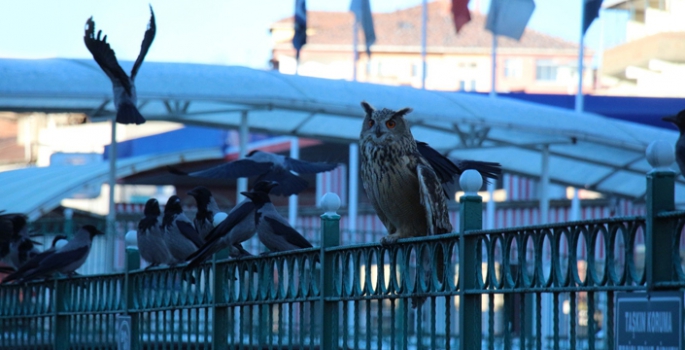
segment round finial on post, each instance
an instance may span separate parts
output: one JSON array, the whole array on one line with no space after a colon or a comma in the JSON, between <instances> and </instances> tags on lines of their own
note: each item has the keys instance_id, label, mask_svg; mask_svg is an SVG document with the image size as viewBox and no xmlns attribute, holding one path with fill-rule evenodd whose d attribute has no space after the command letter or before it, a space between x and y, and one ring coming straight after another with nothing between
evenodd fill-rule
<instances>
[{"instance_id":1,"label":"round finial on post","mask_svg":"<svg viewBox=\"0 0 685 350\"><path fill-rule=\"evenodd\" d=\"M224 220L229 216L225 213L223 212L219 212L215 214L213 218L213 226L215 227L219 225L223 220Z\"/></svg>"},{"instance_id":2,"label":"round finial on post","mask_svg":"<svg viewBox=\"0 0 685 350\"><path fill-rule=\"evenodd\" d=\"M463 172L460 176L459 182L462 189L467 196L475 196L482 186L483 182L482 176L477 170L470 169Z\"/></svg>"},{"instance_id":3,"label":"round finial on post","mask_svg":"<svg viewBox=\"0 0 685 350\"><path fill-rule=\"evenodd\" d=\"M137 248L137 231L133 230L131 230L127 232L125 236L125 240L126 248Z\"/></svg>"},{"instance_id":4,"label":"round finial on post","mask_svg":"<svg viewBox=\"0 0 685 350\"><path fill-rule=\"evenodd\" d=\"M325 211L324 215L338 215L337 212L341 205L340 197L336 193L328 192L322 197L321 202L322 207Z\"/></svg>"},{"instance_id":5,"label":"round finial on post","mask_svg":"<svg viewBox=\"0 0 685 350\"><path fill-rule=\"evenodd\" d=\"M646 152L646 156L647 160L652 167L657 171L673 171L670 167L675 160L675 152L673 146L669 142L662 140L655 140L647 147Z\"/></svg>"},{"instance_id":6,"label":"round finial on post","mask_svg":"<svg viewBox=\"0 0 685 350\"><path fill-rule=\"evenodd\" d=\"M64 208L63 214L65 219L70 220L73 218L74 210L70 208L66 208L65 210Z\"/></svg>"}]
</instances>

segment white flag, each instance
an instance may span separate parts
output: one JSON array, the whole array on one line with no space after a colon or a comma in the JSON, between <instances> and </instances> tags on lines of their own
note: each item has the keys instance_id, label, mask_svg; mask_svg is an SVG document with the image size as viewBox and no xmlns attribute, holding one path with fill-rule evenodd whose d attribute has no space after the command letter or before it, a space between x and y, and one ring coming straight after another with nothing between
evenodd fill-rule
<instances>
[{"instance_id":1,"label":"white flag","mask_svg":"<svg viewBox=\"0 0 685 350\"><path fill-rule=\"evenodd\" d=\"M490 31L494 34L509 37L519 41L531 16L535 8L535 4L533 0L491 0L491 2L486 24L486 29Z\"/></svg>"}]
</instances>

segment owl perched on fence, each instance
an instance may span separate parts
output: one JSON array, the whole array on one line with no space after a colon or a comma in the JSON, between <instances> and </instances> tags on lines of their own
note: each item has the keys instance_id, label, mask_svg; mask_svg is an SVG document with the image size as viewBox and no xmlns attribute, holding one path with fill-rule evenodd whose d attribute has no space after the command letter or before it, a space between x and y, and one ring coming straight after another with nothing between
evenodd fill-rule
<instances>
[{"instance_id":1,"label":"owl perched on fence","mask_svg":"<svg viewBox=\"0 0 685 350\"><path fill-rule=\"evenodd\" d=\"M412 135L408 124L404 117L412 109L406 108L397 111L386 109L376 110L366 102L361 102L366 114L360 137L361 159L361 175L364 188L380 219L390 234L382 239L382 243L392 243L400 238L447 233L452 231L452 226L449 221L447 203L440 180L427 160L422 156Z\"/></svg>"}]
</instances>

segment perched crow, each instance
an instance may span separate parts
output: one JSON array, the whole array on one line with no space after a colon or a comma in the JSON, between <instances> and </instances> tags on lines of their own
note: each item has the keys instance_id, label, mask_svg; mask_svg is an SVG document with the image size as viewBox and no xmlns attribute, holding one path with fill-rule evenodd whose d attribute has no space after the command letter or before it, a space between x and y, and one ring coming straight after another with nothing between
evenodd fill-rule
<instances>
[{"instance_id":1,"label":"perched crow","mask_svg":"<svg viewBox=\"0 0 685 350\"><path fill-rule=\"evenodd\" d=\"M53 239L51 247L36 255L21 266L17 269L10 275L9 275L1 282L6 283L11 282L28 271L39 267L41 262L47 257L55 252L58 248L57 244L62 241L66 241L67 237L64 235L57 235Z\"/></svg>"},{"instance_id":2,"label":"perched crow","mask_svg":"<svg viewBox=\"0 0 685 350\"><path fill-rule=\"evenodd\" d=\"M263 193L268 194L271 189L276 186L276 182L266 182L262 181L257 183L251 192L242 193L248 197L231 210L226 218L217 225L208 235L206 243L194 254L189 257L190 267L197 266L208 258L213 254L225 248L230 248L229 254L233 257L241 257L249 254L242 248L241 243L249 239L255 235L257 228L255 215L257 207L252 201L246 193Z\"/></svg>"},{"instance_id":3,"label":"perched crow","mask_svg":"<svg viewBox=\"0 0 685 350\"><path fill-rule=\"evenodd\" d=\"M203 186L199 186L186 193L195 198L198 210L193 221L195 228L202 239L206 241L209 233L214 227L213 223L214 215L220 212L219 208L214 198L209 190Z\"/></svg>"},{"instance_id":4,"label":"perched crow","mask_svg":"<svg viewBox=\"0 0 685 350\"><path fill-rule=\"evenodd\" d=\"M141 50L133 66L129 77L121 67L118 62L114 52L106 41L107 35L101 38L102 30L98 31L97 37L95 33L95 23L92 17L88 19L85 30L84 41L86 46L96 62L111 80L113 86L114 100L114 104L117 110L116 121L123 124L143 124L145 120L136 107L137 97L134 81L138 71L153 41L156 31L156 27L154 13L150 5L151 17L141 45Z\"/></svg>"},{"instance_id":5,"label":"perched crow","mask_svg":"<svg viewBox=\"0 0 685 350\"><path fill-rule=\"evenodd\" d=\"M150 264L149 267L153 267L162 264L168 264L172 262L172 258L165 241L164 231L161 227L161 213L158 201L152 197L146 203L144 210L144 218L139 221L137 232L137 239L139 252L141 257Z\"/></svg>"},{"instance_id":6,"label":"perched crow","mask_svg":"<svg viewBox=\"0 0 685 350\"><path fill-rule=\"evenodd\" d=\"M312 247L311 243L304 238L301 234L291 227L287 220L285 219L277 212L270 199L268 191L253 190L242 194L249 198L256 208L255 218L258 238L271 252L278 252L308 248Z\"/></svg>"},{"instance_id":7,"label":"perched crow","mask_svg":"<svg viewBox=\"0 0 685 350\"><path fill-rule=\"evenodd\" d=\"M91 225L85 225L75 234L74 238L61 248L57 249L53 252L48 254L38 262L36 267L27 269L21 273L18 272L11 276L11 280L16 280L20 282L24 282L51 275L57 272L71 276L86 260L89 254L93 237L103 233ZM6 282L10 277L8 275Z\"/></svg>"},{"instance_id":8,"label":"perched crow","mask_svg":"<svg viewBox=\"0 0 685 350\"><path fill-rule=\"evenodd\" d=\"M182 263L203 244L202 240L195 229L193 224L183 212L180 202L180 198L175 195L169 198L164 210L164 215L162 223L162 229L164 230L166 243L172 258L171 264Z\"/></svg>"},{"instance_id":9,"label":"perched crow","mask_svg":"<svg viewBox=\"0 0 685 350\"><path fill-rule=\"evenodd\" d=\"M295 159L285 156L257 150L249 152L246 158L220 165L204 170L190 173L186 173L172 167L168 167L172 173L197 177L220 179L224 179L257 176L256 181L273 181L279 184L271 190L271 194L285 196L297 194L306 189L308 185L307 181L292 172L310 174L324 172L335 169L338 165L337 163L321 162L309 162Z\"/></svg>"}]
</instances>

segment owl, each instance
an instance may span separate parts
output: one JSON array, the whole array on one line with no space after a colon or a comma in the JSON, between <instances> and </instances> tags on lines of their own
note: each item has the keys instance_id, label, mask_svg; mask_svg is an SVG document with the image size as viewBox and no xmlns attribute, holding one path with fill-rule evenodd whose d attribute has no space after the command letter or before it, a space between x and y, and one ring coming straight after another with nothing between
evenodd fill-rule
<instances>
[{"instance_id":1,"label":"owl","mask_svg":"<svg viewBox=\"0 0 685 350\"><path fill-rule=\"evenodd\" d=\"M361 102L366 113L360 136L361 170L362 183L369 199L389 234L380 243L390 244L401 238L447 233L452 231L448 213L447 200L442 188L440 179L428 161L422 156L412 135L409 125L404 116L412 111L409 107L396 111L388 109L375 110L369 103Z\"/></svg>"}]
</instances>

